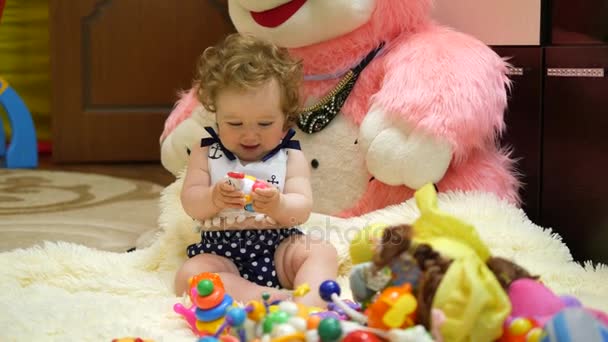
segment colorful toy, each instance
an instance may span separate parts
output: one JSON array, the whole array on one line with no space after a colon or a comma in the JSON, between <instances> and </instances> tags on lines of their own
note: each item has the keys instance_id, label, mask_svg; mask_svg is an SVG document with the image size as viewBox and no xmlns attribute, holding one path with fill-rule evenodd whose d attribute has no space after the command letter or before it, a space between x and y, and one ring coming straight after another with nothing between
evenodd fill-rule
<instances>
[{"instance_id":1,"label":"colorful toy","mask_svg":"<svg viewBox=\"0 0 608 342\"><path fill-rule=\"evenodd\" d=\"M174 305L174 311L184 317L188 323L192 331L199 336L214 334L218 331L223 331L226 326L224 325L226 312L228 308L234 305L232 297L225 293L224 287L219 275L212 273L202 273L189 279L189 297L192 303L191 307L187 308L178 303ZM234 322L240 322L237 320L231 320Z\"/></svg>"},{"instance_id":2,"label":"colorful toy","mask_svg":"<svg viewBox=\"0 0 608 342\"><path fill-rule=\"evenodd\" d=\"M546 335L542 337L541 342L573 342L577 341L600 342L608 342L608 326L602 323L588 311L581 308L566 308L554 316L545 324L544 328Z\"/></svg>"},{"instance_id":3,"label":"colorful toy","mask_svg":"<svg viewBox=\"0 0 608 342\"><path fill-rule=\"evenodd\" d=\"M243 342L247 341L268 342L300 342L319 341L323 342L346 341L376 342L381 340L392 342L431 342L430 336L423 326L416 326L408 329L390 328L391 326L402 327L408 325L413 318L409 313L403 314L403 308L414 311L408 299L404 300L404 295L411 295L408 289L388 290L385 295L391 298L381 298L381 302L393 305L381 315L388 323L388 329L380 329L367 325L360 321L368 319L359 310L361 306L356 303L339 299L340 287L335 281L324 281L319 288L319 295L329 303L328 307L330 311L322 311L290 301L283 301L273 304L268 303L269 295L263 293L261 301L252 301L241 307L216 305L220 302L224 302L227 295L223 292L224 288L217 274L204 273L193 277L190 281L191 299L196 309L187 309L180 304L175 305L174 310L186 318L193 332L200 337L199 342ZM306 284L297 287L293 292L303 296L310 287ZM218 314L223 310L223 315Z\"/></svg>"},{"instance_id":4,"label":"colorful toy","mask_svg":"<svg viewBox=\"0 0 608 342\"><path fill-rule=\"evenodd\" d=\"M382 291L372 304L367 308L365 312L368 317L368 326L374 328L386 330L397 328L408 328L415 325L417 305L417 301L412 292L412 287L408 282L400 286L391 286Z\"/></svg>"},{"instance_id":5,"label":"colorful toy","mask_svg":"<svg viewBox=\"0 0 608 342\"><path fill-rule=\"evenodd\" d=\"M332 302L341 309L343 310L343 312L354 320L362 324L367 323L367 317L352 308L346 303L339 298L341 291L340 286L334 281L326 281L321 284L319 289L319 293L322 299L327 302Z\"/></svg>"},{"instance_id":6,"label":"colorful toy","mask_svg":"<svg viewBox=\"0 0 608 342\"><path fill-rule=\"evenodd\" d=\"M35 168L38 164L38 154L35 127L30 113L25 104L19 96L9 85L6 81L0 78L0 103L4 108L8 116L12 131L12 137L8 151L6 148L6 139L1 119L0 122L0 167L17 168Z\"/></svg>"},{"instance_id":7,"label":"colorful toy","mask_svg":"<svg viewBox=\"0 0 608 342\"><path fill-rule=\"evenodd\" d=\"M0 103L8 115L9 122L12 129L12 137L8 151L6 147L6 138L2 121L0 119L0 167L15 168L32 168L37 166L38 162L38 154L36 138L36 133L31 115L27 107L17 93L4 79L0 78ZM4 8L6 4L6 0L0 0L0 21L1 21Z\"/></svg>"},{"instance_id":8,"label":"colorful toy","mask_svg":"<svg viewBox=\"0 0 608 342\"><path fill-rule=\"evenodd\" d=\"M268 304L269 295L262 295L262 301L253 301L240 308L225 304L223 309L216 304L224 301L223 287L217 275L206 275L193 278L190 284L193 303L206 311L196 314L192 321L199 318L205 321L222 322L203 331L204 341L223 340L229 336L235 341L280 342L297 341L340 341L437 342L459 340L512 342L569 342L579 336L607 342L608 330L603 322L606 314L582 307L579 301L571 296L558 297L524 269L505 259L493 257L472 226L438 210L434 186L428 185L417 192L416 199L421 215L412 225L375 225L362 229L353 241L350 249L356 266L353 272L360 273L357 267L368 266L372 273L388 275L373 294L366 298L368 306L339 298L342 291L337 282L329 280L322 283L318 289L320 297L328 303L327 310L321 311L288 301ZM305 295L311 288L303 283L293 291L294 296ZM365 293L375 287L364 282ZM197 321L195 325L199 333L202 329ZM365 276L364 281L374 278Z\"/></svg>"},{"instance_id":9,"label":"colorful toy","mask_svg":"<svg viewBox=\"0 0 608 342\"><path fill-rule=\"evenodd\" d=\"M366 305L373 296L388 286L397 287L408 284L415 290L422 275L416 261L408 251L411 245L412 235L412 228L407 225L401 225L389 227L381 225L373 225L359 232L350 248L351 257L357 261L367 261L355 266L350 277L350 282L354 298ZM365 236L375 237L370 239Z\"/></svg>"},{"instance_id":10,"label":"colorful toy","mask_svg":"<svg viewBox=\"0 0 608 342\"><path fill-rule=\"evenodd\" d=\"M523 278L513 281L508 289L508 293L512 306L512 310L509 320L518 317L529 317L535 320L542 326L560 312L567 308L578 308L587 312L605 325L608 325L608 316L604 313L591 308L583 307L577 299L571 296L559 296L555 294L543 284L536 280Z\"/></svg>"},{"instance_id":11,"label":"colorful toy","mask_svg":"<svg viewBox=\"0 0 608 342\"><path fill-rule=\"evenodd\" d=\"M500 342L540 342L544 333L541 325L536 320L529 318L520 317L510 320L506 320L503 334L499 341Z\"/></svg>"},{"instance_id":12,"label":"colorful toy","mask_svg":"<svg viewBox=\"0 0 608 342\"><path fill-rule=\"evenodd\" d=\"M251 194L257 189L262 189L270 187L266 182L250 175L247 175L241 172L229 172L227 176L227 180L228 184L232 185L238 190L242 191L246 195L244 196L245 202L244 209L251 212L254 212Z\"/></svg>"},{"instance_id":13,"label":"colorful toy","mask_svg":"<svg viewBox=\"0 0 608 342\"><path fill-rule=\"evenodd\" d=\"M350 249L355 261L372 264L369 268L390 271L387 287L373 295L366 310L369 326L385 329L420 324L447 340L493 340L501 337L503 324L511 308L505 289L514 280L531 276L526 271L507 260L492 257L488 249L478 236L474 227L440 211L437 206L436 191L432 184L427 184L418 191L415 196L421 215L412 225L400 225L387 227L377 226L362 230L361 235L352 241L358 243ZM444 317L442 323L432 317L440 311ZM351 275L351 283L361 280ZM370 290L374 287L366 284L364 290ZM389 288L395 298L390 298ZM382 238L377 238L382 230ZM371 258L369 251L373 251Z\"/></svg>"}]
</instances>

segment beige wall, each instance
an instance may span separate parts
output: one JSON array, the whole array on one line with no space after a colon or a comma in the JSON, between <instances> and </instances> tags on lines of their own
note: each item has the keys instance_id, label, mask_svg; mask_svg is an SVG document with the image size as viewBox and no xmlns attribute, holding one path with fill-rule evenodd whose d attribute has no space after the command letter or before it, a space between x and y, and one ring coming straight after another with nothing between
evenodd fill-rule
<instances>
[{"instance_id":1,"label":"beige wall","mask_svg":"<svg viewBox=\"0 0 608 342\"><path fill-rule=\"evenodd\" d=\"M434 17L440 22L463 32L471 34L489 45L540 45L540 0L435 0Z\"/></svg>"}]
</instances>

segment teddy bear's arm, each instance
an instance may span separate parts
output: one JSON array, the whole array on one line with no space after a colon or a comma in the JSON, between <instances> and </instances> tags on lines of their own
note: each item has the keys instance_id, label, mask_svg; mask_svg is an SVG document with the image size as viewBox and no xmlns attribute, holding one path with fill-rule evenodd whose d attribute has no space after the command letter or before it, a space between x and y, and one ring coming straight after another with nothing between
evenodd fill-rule
<instances>
[{"instance_id":1,"label":"teddy bear's arm","mask_svg":"<svg viewBox=\"0 0 608 342\"><path fill-rule=\"evenodd\" d=\"M509 82L507 75L507 63L481 42L470 36L440 27L435 28L415 35L395 46L385 57L385 75L382 88L372 99L372 105L383 109L390 121L397 118L397 126L401 120L410 131L420 130L439 140L443 140L451 145L454 159L457 161L465 158L472 149L483 148L494 141L495 137L504 129L503 113L506 107Z\"/></svg>"},{"instance_id":2,"label":"teddy bear's arm","mask_svg":"<svg viewBox=\"0 0 608 342\"><path fill-rule=\"evenodd\" d=\"M184 169L188 161L189 153L193 148L198 146L201 138L208 135L204 130L204 126L213 126L215 123L215 116L204 109L196 97L196 88L192 88L189 92L183 93L180 99L165 123L165 128L160 139L161 147L161 162L164 167L176 176Z\"/></svg>"}]
</instances>

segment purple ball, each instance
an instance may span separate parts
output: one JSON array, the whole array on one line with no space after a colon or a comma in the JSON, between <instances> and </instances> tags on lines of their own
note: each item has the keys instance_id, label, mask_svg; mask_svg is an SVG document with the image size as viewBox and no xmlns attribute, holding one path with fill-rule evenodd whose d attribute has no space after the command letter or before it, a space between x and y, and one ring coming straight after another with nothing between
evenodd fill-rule
<instances>
[{"instance_id":1,"label":"purple ball","mask_svg":"<svg viewBox=\"0 0 608 342\"><path fill-rule=\"evenodd\" d=\"M582 304L576 297L569 295L563 295L559 297L566 306L567 307L580 307L583 305Z\"/></svg>"}]
</instances>

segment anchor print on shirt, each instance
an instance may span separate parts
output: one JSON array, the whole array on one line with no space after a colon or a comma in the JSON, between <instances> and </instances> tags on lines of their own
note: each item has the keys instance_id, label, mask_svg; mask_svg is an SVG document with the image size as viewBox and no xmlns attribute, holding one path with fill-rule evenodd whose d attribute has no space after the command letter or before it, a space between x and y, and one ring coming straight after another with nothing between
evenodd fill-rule
<instances>
[{"instance_id":1,"label":"anchor print on shirt","mask_svg":"<svg viewBox=\"0 0 608 342\"><path fill-rule=\"evenodd\" d=\"M279 181L275 179L278 177L275 175L271 175L270 179L265 180L270 184L278 188L279 186Z\"/></svg>"},{"instance_id":2,"label":"anchor print on shirt","mask_svg":"<svg viewBox=\"0 0 608 342\"><path fill-rule=\"evenodd\" d=\"M218 159L224 156L223 155L221 152L221 149L219 145L217 144L215 144L209 147L209 153L208 157L212 159Z\"/></svg>"}]
</instances>

